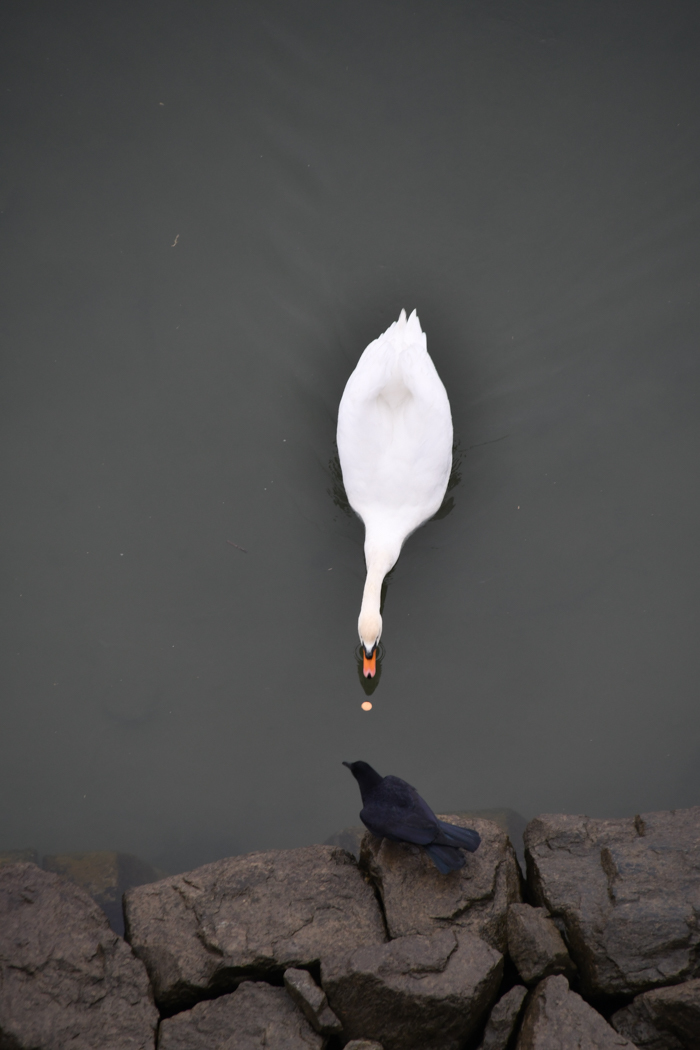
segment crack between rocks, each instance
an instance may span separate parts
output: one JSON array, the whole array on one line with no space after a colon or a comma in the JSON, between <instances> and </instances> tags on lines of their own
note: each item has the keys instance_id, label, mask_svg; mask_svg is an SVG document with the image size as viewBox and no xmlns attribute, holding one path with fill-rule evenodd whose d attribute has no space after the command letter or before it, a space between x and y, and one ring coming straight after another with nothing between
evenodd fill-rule
<instances>
[{"instance_id":1,"label":"crack between rocks","mask_svg":"<svg viewBox=\"0 0 700 1050\"><path fill-rule=\"evenodd\" d=\"M361 873L366 878L374 893L381 919L383 928L387 942L392 940L389 930L386 912L378 881L372 876L370 872L364 869L360 868Z\"/></svg>"}]
</instances>

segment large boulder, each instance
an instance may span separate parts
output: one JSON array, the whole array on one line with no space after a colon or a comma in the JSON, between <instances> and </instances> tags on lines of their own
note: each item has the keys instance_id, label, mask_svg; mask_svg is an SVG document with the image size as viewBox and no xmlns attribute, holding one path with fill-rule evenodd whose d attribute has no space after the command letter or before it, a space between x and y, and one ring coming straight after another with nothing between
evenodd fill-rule
<instances>
[{"instance_id":1,"label":"large boulder","mask_svg":"<svg viewBox=\"0 0 700 1050\"><path fill-rule=\"evenodd\" d=\"M158 1041L158 1050L264 1050L321 1050L325 1039L313 1030L283 989L262 983L244 982L235 992L211 1001L201 1002L191 1009L161 1022Z\"/></svg>"},{"instance_id":2,"label":"large boulder","mask_svg":"<svg viewBox=\"0 0 700 1050\"><path fill-rule=\"evenodd\" d=\"M381 945L362 947L350 953L330 952L322 957L321 981L332 1009L342 1022L344 1033L351 1038L367 1038L379 1041L386 1050L457 1050L476 1029L496 997L503 969L503 957L482 939L458 928L437 930L428 935L409 935Z\"/></svg>"},{"instance_id":3,"label":"large boulder","mask_svg":"<svg viewBox=\"0 0 700 1050\"><path fill-rule=\"evenodd\" d=\"M562 973L572 977L574 971L573 964L561 935L553 921L544 908L536 908L524 903L514 903L509 907L507 919L508 952L516 967L520 976L530 986L547 976Z\"/></svg>"},{"instance_id":4,"label":"large boulder","mask_svg":"<svg viewBox=\"0 0 700 1050\"><path fill-rule=\"evenodd\" d=\"M571 955L579 969L583 993L593 997L637 994L660 985L671 984L700 975L700 806L690 809L646 814L632 819L596 820L582 816L544 815L529 823L525 836L529 888L534 899L563 923Z\"/></svg>"},{"instance_id":5,"label":"large boulder","mask_svg":"<svg viewBox=\"0 0 700 1050\"><path fill-rule=\"evenodd\" d=\"M521 900L519 868L513 848L505 831L492 821L444 814L440 819L464 827L473 827L481 836L482 842L475 853L465 852L465 867L445 875L440 873L422 848L375 837L369 831L363 840L360 863L378 888L383 903L389 935L393 938L421 933L429 933L441 928L454 928L467 930L480 937L501 952L505 952L507 943L506 918L509 904Z\"/></svg>"},{"instance_id":6,"label":"large boulder","mask_svg":"<svg viewBox=\"0 0 700 1050\"><path fill-rule=\"evenodd\" d=\"M611 1021L616 1030L628 1038L641 1050L698 1050L700 1046L700 979L695 979L683 984L651 990L636 997L630 1005L618 1011L612 1016Z\"/></svg>"},{"instance_id":7,"label":"large boulder","mask_svg":"<svg viewBox=\"0 0 700 1050\"><path fill-rule=\"evenodd\" d=\"M294 850L259 852L214 862L192 872L133 889L125 895L126 937L149 972L157 1002L166 1014L189 1007L198 1001L234 989L242 978L280 979L285 968L312 966L328 950L351 950L360 945L377 945L385 941L385 931L373 889L364 878L352 856L337 847L313 846Z\"/></svg>"},{"instance_id":8,"label":"large boulder","mask_svg":"<svg viewBox=\"0 0 700 1050\"><path fill-rule=\"evenodd\" d=\"M538 985L526 1009L515 1050L635 1050L634 1045L618 1033L589 1005L577 994L571 991L565 976L549 976Z\"/></svg>"},{"instance_id":9,"label":"large boulder","mask_svg":"<svg viewBox=\"0 0 700 1050\"><path fill-rule=\"evenodd\" d=\"M140 1050L153 1049L158 1015L154 1005L144 964L136 959L128 945L111 930L103 912L83 890L55 874L42 871L32 863L21 863L0 868L0 1046L13 1050L66 1050Z\"/></svg>"}]
</instances>

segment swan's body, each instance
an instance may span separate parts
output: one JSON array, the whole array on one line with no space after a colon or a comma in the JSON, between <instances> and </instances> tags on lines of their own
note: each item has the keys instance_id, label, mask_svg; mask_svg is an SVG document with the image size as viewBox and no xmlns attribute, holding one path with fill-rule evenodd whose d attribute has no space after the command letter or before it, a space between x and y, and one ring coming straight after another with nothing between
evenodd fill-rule
<instances>
[{"instance_id":1,"label":"swan's body","mask_svg":"<svg viewBox=\"0 0 700 1050\"><path fill-rule=\"evenodd\" d=\"M367 572L358 629L365 656L365 675L374 674L374 652L382 631L380 604L382 580L396 562L405 539L441 507L451 470L453 434L450 408L446 391L427 352L426 339L415 310L407 320L403 309L398 320L366 348L345 387L338 413L337 443L344 484L349 503L365 524L365 555Z\"/></svg>"}]
</instances>

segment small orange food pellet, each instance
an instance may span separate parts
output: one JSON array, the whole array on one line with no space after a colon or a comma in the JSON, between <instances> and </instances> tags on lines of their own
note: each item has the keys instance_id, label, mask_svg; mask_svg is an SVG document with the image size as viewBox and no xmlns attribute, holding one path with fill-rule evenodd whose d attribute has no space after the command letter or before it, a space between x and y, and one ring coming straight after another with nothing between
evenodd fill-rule
<instances>
[{"instance_id":1,"label":"small orange food pellet","mask_svg":"<svg viewBox=\"0 0 700 1050\"><path fill-rule=\"evenodd\" d=\"M372 708L372 703L368 701L365 701L361 704L362 710L366 711L370 711Z\"/></svg>"}]
</instances>

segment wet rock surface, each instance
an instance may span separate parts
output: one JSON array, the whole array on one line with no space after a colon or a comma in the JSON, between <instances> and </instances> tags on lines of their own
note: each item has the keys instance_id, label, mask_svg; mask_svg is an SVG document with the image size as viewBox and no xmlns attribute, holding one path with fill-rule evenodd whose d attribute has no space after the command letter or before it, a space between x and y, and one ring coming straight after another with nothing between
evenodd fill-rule
<instances>
[{"instance_id":1,"label":"wet rock surface","mask_svg":"<svg viewBox=\"0 0 700 1050\"><path fill-rule=\"evenodd\" d=\"M687 980L700 975L700 806L690 809L645 814L631 819L595 820L582 816L544 815L530 822L525 834L528 880L534 900L564 922L570 952L580 972L582 992L592 997L633 995L658 986Z\"/></svg>"},{"instance_id":2,"label":"wet rock surface","mask_svg":"<svg viewBox=\"0 0 700 1050\"><path fill-rule=\"evenodd\" d=\"M213 1000L199 1003L193 1008L163 1021L160 1026L157 1050L264 1050L321 1050L324 1041L295 1006L283 988L273 987L265 983L243 982L236 991Z\"/></svg>"},{"instance_id":3,"label":"wet rock surface","mask_svg":"<svg viewBox=\"0 0 700 1050\"><path fill-rule=\"evenodd\" d=\"M480 937L499 951L505 952L507 942L506 921L508 905L521 900L520 873L513 848L504 830L492 821L454 815L441 815L439 819L464 827L473 827L481 836L481 844L475 853L465 853L466 863L461 870L443 876L420 847L377 839L368 832L363 839L360 864L377 886L383 903L389 935L393 938L421 933L426 934L441 928L462 928Z\"/></svg>"},{"instance_id":4,"label":"wet rock surface","mask_svg":"<svg viewBox=\"0 0 700 1050\"><path fill-rule=\"evenodd\" d=\"M695 979L682 984L650 991L637 996L630 1005L614 1014L611 1021L616 1030L629 1039L641 1050L698 1050L700 1046L700 979Z\"/></svg>"},{"instance_id":5,"label":"wet rock surface","mask_svg":"<svg viewBox=\"0 0 700 1050\"><path fill-rule=\"evenodd\" d=\"M376 1039L387 1050L457 1050L476 1029L497 994L503 967L503 957L482 939L458 928L433 931L430 935L409 935L382 945L359 948L351 953L332 952L322 958L321 981L332 1009L340 1019L346 1036Z\"/></svg>"},{"instance_id":6,"label":"wet rock surface","mask_svg":"<svg viewBox=\"0 0 700 1050\"><path fill-rule=\"evenodd\" d=\"M506 1050L514 1032L527 995L527 988L521 985L516 985L507 992L494 1006L487 1022L483 1039L480 1045L480 1050Z\"/></svg>"},{"instance_id":7,"label":"wet rock surface","mask_svg":"<svg viewBox=\"0 0 700 1050\"><path fill-rule=\"evenodd\" d=\"M284 972L284 981L285 987L292 1000L299 1008L316 1031L325 1035L339 1034L342 1030L342 1026L338 1019L329 1007L326 994L316 983L310 973L305 970L290 968Z\"/></svg>"},{"instance_id":8,"label":"wet rock surface","mask_svg":"<svg viewBox=\"0 0 700 1050\"><path fill-rule=\"evenodd\" d=\"M520 976L529 986L548 976L561 973L571 976L576 972L562 937L553 921L544 908L536 908L524 903L515 903L509 906L507 920L508 952L516 967Z\"/></svg>"},{"instance_id":9,"label":"wet rock surface","mask_svg":"<svg viewBox=\"0 0 700 1050\"><path fill-rule=\"evenodd\" d=\"M0 868L0 1045L11 1050L98 1050L145 1050L153 1047L158 1016L153 1001L145 968L122 939L111 930L102 911L83 890L55 874L43 871L32 863L21 863Z\"/></svg>"},{"instance_id":10,"label":"wet rock surface","mask_svg":"<svg viewBox=\"0 0 700 1050\"><path fill-rule=\"evenodd\" d=\"M198 1000L232 990L242 978L282 978L282 972L289 967L303 968L318 961L327 952L381 944L387 938L374 892L348 853L336 847L312 846L303 849L254 853L209 864L188 874L170 877L155 884L136 888L125 895L126 935L137 956L146 964L158 1005L168 1014L191 1006Z\"/></svg>"},{"instance_id":11,"label":"wet rock surface","mask_svg":"<svg viewBox=\"0 0 700 1050\"><path fill-rule=\"evenodd\" d=\"M549 976L537 986L527 1006L515 1050L635 1050L633 1044L614 1030L600 1015L577 994L571 991L565 976Z\"/></svg>"}]
</instances>

